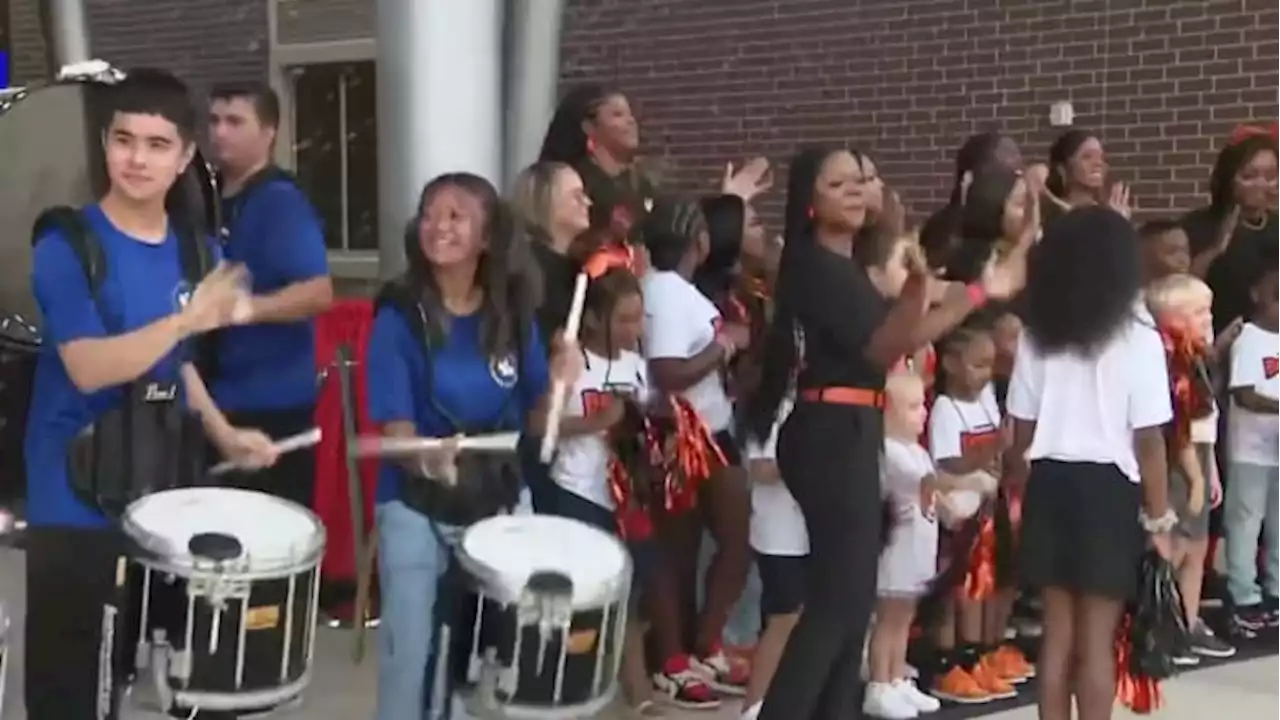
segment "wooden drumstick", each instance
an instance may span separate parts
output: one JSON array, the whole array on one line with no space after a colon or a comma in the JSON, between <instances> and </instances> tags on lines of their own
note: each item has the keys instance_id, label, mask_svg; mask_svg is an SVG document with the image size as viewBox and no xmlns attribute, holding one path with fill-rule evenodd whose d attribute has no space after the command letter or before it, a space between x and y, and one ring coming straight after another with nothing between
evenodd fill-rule
<instances>
[{"instance_id":1,"label":"wooden drumstick","mask_svg":"<svg viewBox=\"0 0 1280 720\"><path fill-rule=\"evenodd\" d=\"M546 425L540 451L540 458L543 463L550 463L558 440L560 420L563 412L563 408L569 388L562 380L555 379L552 385ZM576 279L574 293L563 335L567 340L577 342L581 320L584 310L585 296L589 280L587 273L579 273Z\"/></svg>"}]
</instances>

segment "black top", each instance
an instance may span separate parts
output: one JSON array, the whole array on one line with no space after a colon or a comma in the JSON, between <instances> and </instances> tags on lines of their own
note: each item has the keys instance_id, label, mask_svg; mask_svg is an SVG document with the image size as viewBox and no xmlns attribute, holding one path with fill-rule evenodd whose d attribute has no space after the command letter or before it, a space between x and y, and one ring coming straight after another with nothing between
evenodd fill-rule
<instances>
[{"instance_id":1,"label":"black top","mask_svg":"<svg viewBox=\"0 0 1280 720\"><path fill-rule=\"evenodd\" d=\"M543 275L543 301L537 312L538 324L544 343L544 347L549 349L552 336L565 325L572 301L576 277L579 269L577 264L569 258L556 252L543 242L535 238L531 238L534 255Z\"/></svg>"},{"instance_id":2,"label":"black top","mask_svg":"<svg viewBox=\"0 0 1280 720\"><path fill-rule=\"evenodd\" d=\"M801 335L799 354L800 368L797 385L800 390L835 386L856 387L880 390L884 386L886 371L866 357L865 350L873 333L884 320L889 304L873 285L862 266L853 260L830 251L816 244L796 249L783 284L783 291Z\"/></svg>"},{"instance_id":3,"label":"black top","mask_svg":"<svg viewBox=\"0 0 1280 720\"><path fill-rule=\"evenodd\" d=\"M1260 228L1252 228L1240 223L1227 249L1210 264L1205 280L1214 293L1212 313L1215 332L1219 332L1237 318L1249 317L1252 313L1251 285L1260 267L1267 262L1267 248L1274 248L1279 242L1277 214L1269 211L1266 223ZM1206 206L1183 216L1182 225L1188 236L1192 257L1211 247L1215 241L1220 223Z\"/></svg>"}]
</instances>

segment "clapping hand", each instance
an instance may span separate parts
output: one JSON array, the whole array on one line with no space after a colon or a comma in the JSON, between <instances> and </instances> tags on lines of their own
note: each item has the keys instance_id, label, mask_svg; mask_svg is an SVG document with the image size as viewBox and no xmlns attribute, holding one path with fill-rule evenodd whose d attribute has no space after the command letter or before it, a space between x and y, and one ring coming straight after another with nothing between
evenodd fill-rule
<instances>
[{"instance_id":1,"label":"clapping hand","mask_svg":"<svg viewBox=\"0 0 1280 720\"><path fill-rule=\"evenodd\" d=\"M1133 207L1131 199L1131 191L1128 185L1122 182L1117 182L1111 186L1109 199L1106 205L1127 219L1132 218Z\"/></svg>"},{"instance_id":2,"label":"clapping hand","mask_svg":"<svg viewBox=\"0 0 1280 720\"><path fill-rule=\"evenodd\" d=\"M762 157L756 157L750 161L739 170L735 171L733 163L727 163L721 186L721 193L727 195L735 195L741 198L746 202L751 202L753 198L767 191L772 187L773 177L768 159Z\"/></svg>"},{"instance_id":3,"label":"clapping hand","mask_svg":"<svg viewBox=\"0 0 1280 720\"><path fill-rule=\"evenodd\" d=\"M199 283L182 309L182 316L190 333L197 334L223 327L236 321L237 313L243 314L249 300L247 287L248 273L244 265L222 262Z\"/></svg>"}]
</instances>

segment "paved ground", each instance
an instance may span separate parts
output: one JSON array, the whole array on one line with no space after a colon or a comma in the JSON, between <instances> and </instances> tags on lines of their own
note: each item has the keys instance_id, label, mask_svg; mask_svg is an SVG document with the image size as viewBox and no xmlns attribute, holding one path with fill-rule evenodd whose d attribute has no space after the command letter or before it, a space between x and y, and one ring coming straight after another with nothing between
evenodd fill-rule
<instances>
[{"instance_id":1,"label":"paved ground","mask_svg":"<svg viewBox=\"0 0 1280 720\"><path fill-rule=\"evenodd\" d=\"M1280 668L1275 655L1249 662L1221 666L1188 674L1167 685L1168 707L1156 716L1160 720L1202 720L1213 717L1240 719L1276 717L1280 701L1277 679ZM274 716L282 720L362 720L372 717L374 668L372 658L361 666L354 666L350 659L350 639L346 632L323 630L319 636L314 680L303 707ZM15 657L21 658L22 555L14 551L0 550L0 594L15 621L12 647ZM16 661L10 669L4 720L22 720L26 717L21 707L20 688L21 668ZM737 717L736 708L728 707L717 713L668 713L670 720L727 720ZM990 716L990 720L1029 720L1036 717L1034 708L1022 709ZM130 720L155 720L162 716L132 706L124 716ZM602 716L610 719L627 717L623 712L611 711Z\"/></svg>"}]
</instances>

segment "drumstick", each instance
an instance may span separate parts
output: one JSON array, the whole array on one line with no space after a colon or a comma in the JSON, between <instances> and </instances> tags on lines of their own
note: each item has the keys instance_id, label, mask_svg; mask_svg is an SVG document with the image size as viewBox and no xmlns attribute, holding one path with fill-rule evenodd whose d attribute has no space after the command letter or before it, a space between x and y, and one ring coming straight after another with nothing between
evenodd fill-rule
<instances>
[{"instance_id":1,"label":"drumstick","mask_svg":"<svg viewBox=\"0 0 1280 720\"><path fill-rule=\"evenodd\" d=\"M282 454L317 445L322 437L322 430L317 427L301 433L284 438L274 443L277 453ZM236 470L239 466L236 461L228 460L217 464L210 471L210 475L217 476Z\"/></svg>"},{"instance_id":2,"label":"drumstick","mask_svg":"<svg viewBox=\"0 0 1280 720\"><path fill-rule=\"evenodd\" d=\"M562 380L556 379L552 383L546 426L540 450L540 458L543 463L550 463L558 440L560 421L566 397L569 389ZM589 280L587 273L578 273L573 296L564 332L565 339L573 342L577 341L580 325L585 303L585 295Z\"/></svg>"},{"instance_id":3,"label":"drumstick","mask_svg":"<svg viewBox=\"0 0 1280 720\"><path fill-rule=\"evenodd\" d=\"M361 438L358 442L357 453L360 457L377 456L396 456L413 455L445 448L447 443L456 442L457 450L476 452L514 452L518 445L519 433L515 432L473 436L462 436L455 441L451 438L414 438L370 436Z\"/></svg>"}]
</instances>

